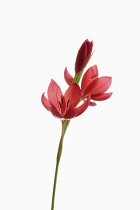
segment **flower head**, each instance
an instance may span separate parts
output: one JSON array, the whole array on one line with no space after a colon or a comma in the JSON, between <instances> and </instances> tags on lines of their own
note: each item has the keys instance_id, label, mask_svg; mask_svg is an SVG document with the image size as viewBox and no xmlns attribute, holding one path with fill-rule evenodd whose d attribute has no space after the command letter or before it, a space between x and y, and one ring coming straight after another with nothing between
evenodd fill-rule
<instances>
[{"instance_id":1,"label":"flower head","mask_svg":"<svg viewBox=\"0 0 140 210\"><path fill-rule=\"evenodd\" d=\"M78 52L76 59L75 66L75 70L77 73L81 71L86 65L90 58L92 51L93 46L93 42L91 41L90 43L87 38L81 46Z\"/></svg>"},{"instance_id":2,"label":"flower head","mask_svg":"<svg viewBox=\"0 0 140 210\"><path fill-rule=\"evenodd\" d=\"M108 99L112 95L111 91L110 93L106 93L106 92L109 88L111 84L112 80L112 78L107 76L99 77L98 76L98 70L96 65L94 65L87 70L83 76L81 84L81 92L83 97L85 98L89 96L90 94L90 98L93 100L100 101Z\"/></svg>"},{"instance_id":3,"label":"flower head","mask_svg":"<svg viewBox=\"0 0 140 210\"><path fill-rule=\"evenodd\" d=\"M112 80L112 78L107 76L99 77L98 76L98 69L96 65L90 67L85 73L82 78L81 85L81 97L84 99L88 97L90 97L91 100L100 101L105 100L111 97L112 93L113 92L106 93L106 92L109 88L111 84ZM64 76L65 80L69 86L71 84L74 78L70 75L67 69L67 67L64 72ZM90 105L96 105L96 103L91 101L90 100Z\"/></svg>"},{"instance_id":4,"label":"flower head","mask_svg":"<svg viewBox=\"0 0 140 210\"><path fill-rule=\"evenodd\" d=\"M89 104L89 98L86 99L83 104L78 107L77 106L80 101L81 93L80 87L75 83L71 84L66 91L64 95L63 95L61 90L58 84L53 80L51 80L50 84L47 91L48 99L46 97L43 92L42 97L43 98L41 98L43 106L55 116L61 119L70 119L78 116L84 112L87 108Z\"/></svg>"}]
</instances>

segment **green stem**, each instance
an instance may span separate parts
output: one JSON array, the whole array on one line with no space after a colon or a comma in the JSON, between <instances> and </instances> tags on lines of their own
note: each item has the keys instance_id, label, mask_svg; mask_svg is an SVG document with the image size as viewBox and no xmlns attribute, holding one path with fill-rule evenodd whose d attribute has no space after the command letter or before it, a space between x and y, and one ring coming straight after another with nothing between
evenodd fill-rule
<instances>
[{"instance_id":1,"label":"green stem","mask_svg":"<svg viewBox=\"0 0 140 210\"><path fill-rule=\"evenodd\" d=\"M75 76L73 81L71 82L73 83L77 83L78 84L80 80L84 70L83 68L79 73L75 73Z\"/></svg>"},{"instance_id":2,"label":"green stem","mask_svg":"<svg viewBox=\"0 0 140 210\"><path fill-rule=\"evenodd\" d=\"M54 181L53 188L52 199L51 210L54 210L55 194L56 190L57 179L58 173L59 164L62 153L63 143L64 136L67 128L70 122L70 120L65 120L63 121L62 122L62 131L60 140L57 154L56 165L55 172Z\"/></svg>"}]
</instances>

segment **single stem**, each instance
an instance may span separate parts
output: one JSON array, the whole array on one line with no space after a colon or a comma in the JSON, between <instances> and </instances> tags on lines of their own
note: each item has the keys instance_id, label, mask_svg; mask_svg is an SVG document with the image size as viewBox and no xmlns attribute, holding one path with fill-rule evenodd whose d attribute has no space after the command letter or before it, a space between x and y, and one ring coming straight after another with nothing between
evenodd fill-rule
<instances>
[{"instance_id":1,"label":"single stem","mask_svg":"<svg viewBox=\"0 0 140 210\"><path fill-rule=\"evenodd\" d=\"M75 76L72 82L73 83L77 83L78 84L80 80L84 70L83 68L79 73L75 73Z\"/></svg>"},{"instance_id":2,"label":"single stem","mask_svg":"<svg viewBox=\"0 0 140 210\"><path fill-rule=\"evenodd\" d=\"M52 199L51 210L54 210L54 206L55 196L56 187L57 179L58 170L59 164L57 161L56 166L55 172L54 183L53 188Z\"/></svg>"},{"instance_id":3,"label":"single stem","mask_svg":"<svg viewBox=\"0 0 140 210\"><path fill-rule=\"evenodd\" d=\"M58 173L59 164L62 153L63 143L64 136L67 128L70 122L70 120L65 120L63 121L62 122L62 131L60 140L57 154L56 163L55 173L54 180L53 188L52 199L51 210L54 210L55 194L56 190L57 179Z\"/></svg>"}]
</instances>

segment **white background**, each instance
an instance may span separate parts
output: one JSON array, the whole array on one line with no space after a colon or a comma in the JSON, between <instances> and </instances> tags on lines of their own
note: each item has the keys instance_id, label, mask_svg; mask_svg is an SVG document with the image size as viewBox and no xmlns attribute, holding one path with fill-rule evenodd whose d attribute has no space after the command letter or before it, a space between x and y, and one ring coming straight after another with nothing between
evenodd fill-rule
<instances>
[{"instance_id":1,"label":"white background","mask_svg":"<svg viewBox=\"0 0 140 210\"><path fill-rule=\"evenodd\" d=\"M89 66L97 64L100 76L112 76L113 80L112 85L109 91L113 91L113 95L109 100L97 103L97 107L91 107L81 116L71 121L65 137L63 154L60 165L55 206L55 210L86 210L90 209L97 210L140 210L140 142L139 125L140 121L139 110L140 105L139 98L140 54L139 5L137 0L127 1L122 0L114 1L109 0L83 1L61 1L34 0L14 1L1 0L0 9L0 114L0 210L49 210L50 206L56 154L61 130L61 123L45 110L40 101L41 95L47 88L52 78L60 84L64 91L67 87L63 78L63 72L66 65L73 76L74 72L74 65L77 52L82 43L86 39L93 40L95 53L90 61Z\"/></svg>"}]
</instances>

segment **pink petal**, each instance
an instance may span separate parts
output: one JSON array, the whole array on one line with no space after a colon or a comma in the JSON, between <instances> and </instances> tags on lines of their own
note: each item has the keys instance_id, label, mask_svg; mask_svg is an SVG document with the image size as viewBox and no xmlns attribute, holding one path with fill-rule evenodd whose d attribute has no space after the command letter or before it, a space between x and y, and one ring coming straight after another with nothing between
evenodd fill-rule
<instances>
[{"instance_id":1,"label":"pink petal","mask_svg":"<svg viewBox=\"0 0 140 210\"><path fill-rule=\"evenodd\" d=\"M49 101L45 96L44 94L46 93L43 93L41 99L41 101L44 107L49 111L50 111L50 109L51 105Z\"/></svg>"},{"instance_id":2,"label":"pink petal","mask_svg":"<svg viewBox=\"0 0 140 210\"><path fill-rule=\"evenodd\" d=\"M106 100L107 99L111 97L112 96L112 92L108 93L106 93L99 95L93 95L92 94L91 99L98 101Z\"/></svg>"},{"instance_id":3,"label":"pink petal","mask_svg":"<svg viewBox=\"0 0 140 210\"><path fill-rule=\"evenodd\" d=\"M55 107L56 106L51 105L50 110L53 115L54 116L61 119L62 117L62 116Z\"/></svg>"},{"instance_id":4,"label":"pink petal","mask_svg":"<svg viewBox=\"0 0 140 210\"><path fill-rule=\"evenodd\" d=\"M70 75L66 67L64 71L64 76L65 80L69 86L71 84L74 78Z\"/></svg>"},{"instance_id":5,"label":"pink petal","mask_svg":"<svg viewBox=\"0 0 140 210\"><path fill-rule=\"evenodd\" d=\"M81 91L79 86L77 85L79 84L74 83L73 84L72 83L66 91L64 95L64 99L66 103L66 109L70 109L68 108L72 105L74 107L79 103L81 95Z\"/></svg>"},{"instance_id":6,"label":"pink petal","mask_svg":"<svg viewBox=\"0 0 140 210\"><path fill-rule=\"evenodd\" d=\"M94 101L90 101L90 104L88 105L92 106L96 106L96 103Z\"/></svg>"},{"instance_id":7,"label":"pink petal","mask_svg":"<svg viewBox=\"0 0 140 210\"><path fill-rule=\"evenodd\" d=\"M77 116L78 111L76 111L78 110L74 108L76 107L70 106L68 110L64 116L62 117L65 119L71 119Z\"/></svg>"},{"instance_id":8,"label":"pink petal","mask_svg":"<svg viewBox=\"0 0 140 210\"><path fill-rule=\"evenodd\" d=\"M80 115L86 110L90 103L89 97L87 100L85 100L83 104L76 108L76 109L78 112L77 116L76 117Z\"/></svg>"},{"instance_id":9,"label":"pink petal","mask_svg":"<svg viewBox=\"0 0 140 210\"><path fill-rule=\"evenodd\" d=\"M82 92L84 92L88 85L98 77L98 70L97 65L93 65L95 66L90 67L85 73L83 76L82 80L81 85Z\"/></svg>"},{"instance_id":10,"label":"pink petal","mask_svg":"<svg viewBox=\"0 0 140 210\"><path fill-rule=\"evenodd\" d=\"M89 84L84 93L84 96L91 95L102 94L106 92L109 88L111 84L112 78L110 77L105 76L103 77L98 78Z\"/></svg>"},{"instance_id":11,"label":"pink petal","mask_svg":"<svg viewBox=\"0 0 140 210\"><path fill-rule=\"evenodd\" d=\"M58 84L52 79L48 88L47 94L48 92L48 98L51 104L54 105L57 110L60 111L60 105L62 102L63 95L61 90Z\"/></svg>"}]
</instances>

